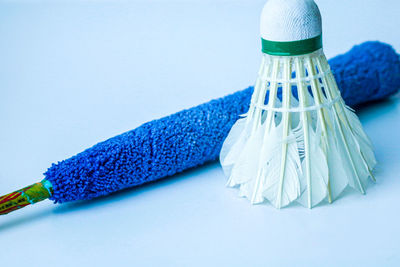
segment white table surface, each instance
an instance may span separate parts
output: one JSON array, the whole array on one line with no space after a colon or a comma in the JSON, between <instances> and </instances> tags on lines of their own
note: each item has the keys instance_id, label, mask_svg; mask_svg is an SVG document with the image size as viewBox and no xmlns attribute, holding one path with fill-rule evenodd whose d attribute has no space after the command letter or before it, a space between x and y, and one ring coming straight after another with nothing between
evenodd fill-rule
<instances>
[{"instance_id":1,"label":"white table surface","mask_svg":"<svg viewBox=\"0 0 400 267\"><path fill-rule=\"evenodd\" d=\"M143 123L244 88L254 82L260 61L260 44L258 32L259 15L264 1L256 0L229 1L215 0L143 1L63 1L1 1L0 9L0 194L5 194L42 179L42 173L54 162L67 158L100 141L136 127ZM0 266L144 266L400 266L400 96L372 105L358 113L375 146L379 165L376 172L377 183L369 187L366 197L350 191L331 205L322 205L310 211L299 206L278 210L269 205L251 206L245 199L237 198L237 190L224 188L225 178L218 164L211 164L153 184L126 191L93 201L58 205L47 201L0 218ZM381 40L391 44L400 52L400 2L395 0L318 0L323 15L325 50L328 58L346 51L353 45L368 40Z\"/></svg>"}]
</instances>

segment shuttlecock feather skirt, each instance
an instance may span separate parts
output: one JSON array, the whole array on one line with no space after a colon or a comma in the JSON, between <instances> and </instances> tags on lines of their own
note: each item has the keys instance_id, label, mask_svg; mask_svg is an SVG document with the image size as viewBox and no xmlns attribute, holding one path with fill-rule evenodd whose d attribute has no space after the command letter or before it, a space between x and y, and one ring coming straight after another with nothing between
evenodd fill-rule
<instances>
[{"instance_id":1,"label":"shuttlecock feather skirt","mask_svg":"<svg viewBox=\"0 0 400 267\"><path fill-rule=\"evenodd\" d=\"M234 125L225 141L220 154L220 159L225 173L229 178L227 186L239 187L240 195L246 197L254 204L267 200L279 209L296 201L310 209L324 200L333 201L349 186L364 194L369 177L373 179L372 171L376 163L371 142L363 130L360 122L353 110L346 106L340 95L336 82L323 52L319 50L311 54L293 57L264 55L248 113L242 116ZM278 91L282 91L282 99L278 98Z\"/></svg>"}]
</instances>

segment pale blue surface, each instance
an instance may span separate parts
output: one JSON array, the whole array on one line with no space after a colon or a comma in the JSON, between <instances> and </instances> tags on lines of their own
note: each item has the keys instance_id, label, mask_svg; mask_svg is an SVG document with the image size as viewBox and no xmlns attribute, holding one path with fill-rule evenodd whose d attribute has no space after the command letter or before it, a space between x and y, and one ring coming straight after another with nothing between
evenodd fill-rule
<instances>
[{"instance_id":1,"label":"pale blue surface","mask_svg":"<svg viewBox=\"0 0 400 267\"><path fill-rule=\"evenodd\" d=\"M259 14L264 1L142 1L129 2L79 2L62 3L0 2L0 124L2 128L0 135L0 195L42 179L43 171L53 162L66 158L101 140L135 127L144 122L246 87L254 81L260 60L258 29ZM379 183L369 188L366 196L350 193L330 206L321 206L311 211L298 207L278 211L269 206L250 206L246 200L237 197L237 191L224 188L225 179L219 166L214 164L156 183L90 202L57 206L46 202L0 218L0 266L7 266L15 258L19 266L31 263L46 251L47 258L40 266L111 266L231 266L398 266L400 262L400 214L397 207L400 202L400 98L396 97L389 101L372 106L361 113L362 122L375 145L379 164L376 176ZM353 44L376 39L390 43L400 52L399 18L400 2L372 0L319 0L319 4L324 18L325 51L329 57L347 51Z\"/></svg>"}]
</instances>

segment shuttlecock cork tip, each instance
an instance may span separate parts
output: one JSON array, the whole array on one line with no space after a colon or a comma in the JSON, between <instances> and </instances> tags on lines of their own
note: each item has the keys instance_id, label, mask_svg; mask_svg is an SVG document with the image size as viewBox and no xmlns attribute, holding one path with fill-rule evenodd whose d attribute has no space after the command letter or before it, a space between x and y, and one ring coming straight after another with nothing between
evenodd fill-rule
<instances>
[{"instance_id":1,"label":"shuttlecock cork tip","mask_svg":"<svg viewBox=\"0 0 400 267\"><path fill-rule=\"evenodd\" d=\"M293 56L312 53L322 47L322 24L321 15L318 7L313 0L269 0L264 6L261 17L260 31L262 40L263 52L268 54L282 56Z\"/></svg>"},{"instance_id":2,"label":"shuttlecock cork tip","mask_svg":"<svg viewBox=\"0 0 400 267\"><path fill-rule=\"evenodd\" d=\"M266 40L283 42L296 41L308 39L318 36L322 34L322 28L321 15L318 7L313 0L269 0L264 6L261 17L261 37Z\"/></svg>"}]
</instances>

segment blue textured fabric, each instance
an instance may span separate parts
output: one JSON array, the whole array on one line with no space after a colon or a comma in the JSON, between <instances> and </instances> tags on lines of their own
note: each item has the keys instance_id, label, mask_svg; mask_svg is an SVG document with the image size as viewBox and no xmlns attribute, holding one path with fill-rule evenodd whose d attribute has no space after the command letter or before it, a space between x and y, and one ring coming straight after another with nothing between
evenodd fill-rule
<instances>
[{"instance_id":1,"label":"blue textured fabric","mask_svg":"<svg viewBox=\"0 0 400 267\"><path fill-rule=\"evenodd\" d=\"M139 185L166 177L217 159L224 140L232 126L240 114L244 114L248 108L253 88L248 88L233 94L163 118L146 123L135 129L100 143L68 159L52 165L45 174L46 179L52 183L54 192L51 199L59 203L77 200L86 200L105 195L122 189ZM354 48L346 54L333 58L330 63L346 103L353 106L370 101L384 98L397 92L400 87L400 66L399 57L389 45L377 42L367 42Z\"/></svg>"}]
</instances>

